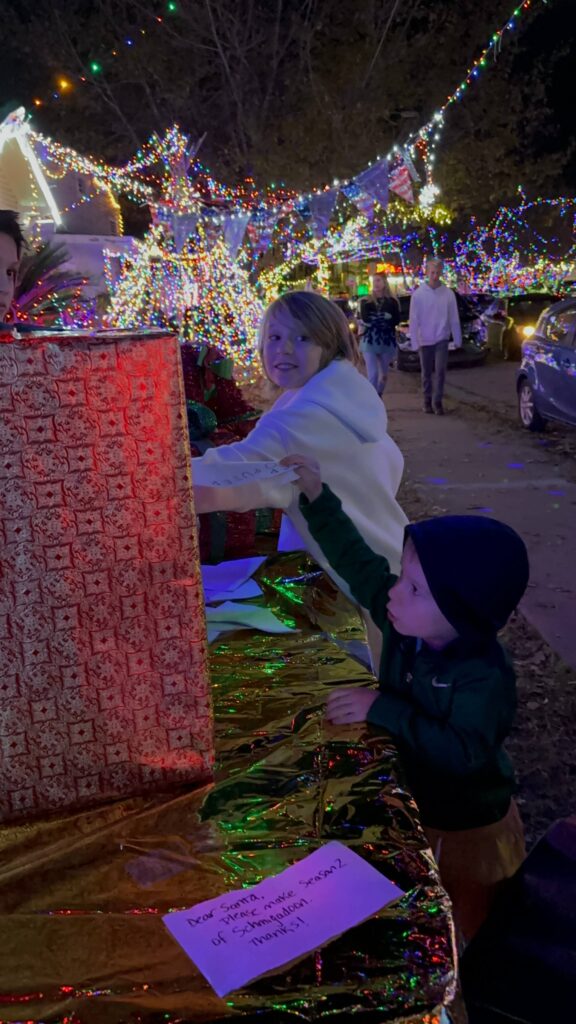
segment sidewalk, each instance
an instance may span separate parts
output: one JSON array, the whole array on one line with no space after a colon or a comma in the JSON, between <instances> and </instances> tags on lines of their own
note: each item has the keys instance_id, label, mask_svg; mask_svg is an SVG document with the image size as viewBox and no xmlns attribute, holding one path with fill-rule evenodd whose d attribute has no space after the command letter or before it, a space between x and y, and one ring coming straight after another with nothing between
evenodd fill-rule
<instances>
[{"instance_id":1,"label":"sidewalk","mask_svg":"<svg viewBox=\"0 0 576 1024\"><path fill-rule=\"evenodd\" d=\"M576 668L576 472L573 462L554 451L555 439L530 434L516 425L514 395L515 364L500 364L450 372L444 419L422 413L418 374L390 373L386 399L391 431L406 459L405 486L422 500L422 514L488 514L506 521L522 535L528 546L531 564L531 582L521 607L524 614L550 645L569 665Z\"/></svg>"}]
</instances>

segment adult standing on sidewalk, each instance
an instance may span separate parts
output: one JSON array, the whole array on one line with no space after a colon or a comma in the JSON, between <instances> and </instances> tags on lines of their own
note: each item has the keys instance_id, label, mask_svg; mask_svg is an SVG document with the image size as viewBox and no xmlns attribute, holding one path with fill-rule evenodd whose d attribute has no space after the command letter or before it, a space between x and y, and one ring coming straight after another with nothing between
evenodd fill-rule
<instances>
[{"instance_id":1,"label":"adult standing on sidewalk","mask_svg":"<svg viewBox=\"0 0 576 1024\"><path fill-rule=\"evenodd\" d=\"M448 357L448 348L451 337L456 347L460 347L462 343L461 328L455 293L441 281L443 266L442 260L434 258L426 261L426 281L411 295L409 319L410 338L419 351L420 357L424 411L428 413L444 414L442 402Z\"/></svg>"},{"instance_id":2,"label":"adult standing on sidewalk","mask_svg":"<svg viewBox=\"0 0 576 1024\"><path fill-rule=\"evenodd\" d=\"M400 318L399 304L392 294L386 274L377 272L372 278L372 292L369 298L362 300L360 306L360 321L363 329L360 342L360 350L364 358L369 381L381 397L387 382L388 371L396 351L395 330Z\"/></svg>"}]
</instances>

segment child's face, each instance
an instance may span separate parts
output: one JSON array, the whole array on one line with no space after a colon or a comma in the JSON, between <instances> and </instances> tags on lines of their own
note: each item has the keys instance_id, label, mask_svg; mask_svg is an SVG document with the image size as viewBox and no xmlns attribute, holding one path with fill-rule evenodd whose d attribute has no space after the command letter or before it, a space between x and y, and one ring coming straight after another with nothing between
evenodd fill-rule
<instances>
[{"instance_id":1,"label":"child's face","mask_svg":"<svg viewBox=\"0 0 576 1024\"><path fill-rule=\"evenodd\" d=\"M444 616L431 594L414 545L409 538L404 548L402 559L401 575L390 591L388 605L388 616L396 631L403 635L420 638L433 648L441 649L457 637L457 632Z\"/></svg>"},{"instance_id":2,"label":"child's face","mask_svg":"<svg viewBox=\"0 0 576 1024\"><path fill-rule=\"evenodd\" d=\"M0 232L0 322L4 321L13 299L19 260L15 241L8 235Z\"/></svg>"},{"instance_id":3,"label":"child's face","mask_svg":"<svg viewBox=\"0 0 576 1024\"><path fill-rule=\"evenodd\" d=\"M301 387L314 375L319 371L323 353L322 349L306 333L301 323L292 317L287 311L280 310L275 314L271 315L263 341L263 359L265 371L269 379L281 389L292 389Z\"/></svg>"}]
</instances>

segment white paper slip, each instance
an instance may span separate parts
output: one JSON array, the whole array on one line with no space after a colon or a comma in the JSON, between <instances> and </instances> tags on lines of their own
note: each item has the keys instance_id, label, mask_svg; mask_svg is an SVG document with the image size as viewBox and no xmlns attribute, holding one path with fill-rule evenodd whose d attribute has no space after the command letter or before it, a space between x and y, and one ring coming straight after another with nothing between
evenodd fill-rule
<instances>
[{"instance_id":1,"label":"white paper slip","mask_svg":"<svg viewBox=\"0 0 576 1024\"><path fill-rule=\"evenodd\" d=\"M245 461L216 463L212 465L202 459L192 459L192 475L194 487L234 487L281 477L282 483L287 483L297 479L297 475L292 467L286 467L277 462L271 461Z\"/></svg>"},{"instance_id":2,"label":"white paper slip","mask_svg":"<svg viewBox=\"0 0 576 1024\"><path fill-rule=\"evenodd\" d=\"M223 623L227 623L226 628L243 628L254 629L271 633L287 633L297 631L285 625L267 608L258 606L228 601L214 607L210 606L206 607L206 621L208 626L216 626L223 630Z\"/></svg>"},{"instance_id":3,"label":"white paper slip","mask_svg":"<svg viewBox=\"0 0 576 1024\"><path fill-rule=\"evenodd\" d=\"M215 565L202 565L201 568L204 590L221 593L234 591L252 577L255 571L267 560L263 556L225 561Z\"/></svg>"},{"instance_id":4,"label":"white paper slip","mask_svg":"<svg viewBox=\"0 0 576 1024\"><path fill-rule=\"evenodd\" d=\"M207 640L208 644L214 643L220 636L237 628L233 625L230 625L228 629L224 628L226 624L211 625L207 623Z\"/></svg>"},{"instance_id":5,"label":"white paper slip","mask_svg":"<svg viewBox=\"0 0 576 1024\"><path fill-rule=\"evenodd\" d=\"M259 585L252 579L248 579L234 590L214 591L205 588L204 592L206 605L231 599L237 601L251 599L262 596L263 592Z\"/></svg>"},{"instance_id":6,"label":"white paper slip","mask_svg":"<svg viewBox=\"0 0 576 1024\"><path fill-rule=\"evenodd\" d=\"M402 891L360 856L338 842L331 842L280 873L250 888L236 890L198 904L189 909L164 916L163 922L218 995L223 996L319 947L371 916L402 895Z\"/></svg>"}]
</instances>

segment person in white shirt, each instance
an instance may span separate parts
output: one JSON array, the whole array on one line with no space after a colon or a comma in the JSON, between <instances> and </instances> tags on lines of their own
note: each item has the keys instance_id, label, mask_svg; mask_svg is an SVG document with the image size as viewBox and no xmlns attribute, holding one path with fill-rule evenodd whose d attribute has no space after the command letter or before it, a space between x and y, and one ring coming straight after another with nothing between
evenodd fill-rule
<instances>
[{"instance_id":1,"label":"person in white shirt","mask_svg":"<svg viewBox=\"0 0 576 1024\"><path fill-rule=\"evenodd\" d=\"M441 281L443 266L442 260L435 258L426 260L426 281L411 295L409 319L410 338L419 351L425 412L443 415L444 411L442 404L450 338L458 348L462 343L461 327L455 293Z\"/></svg>"}]
</instances>

